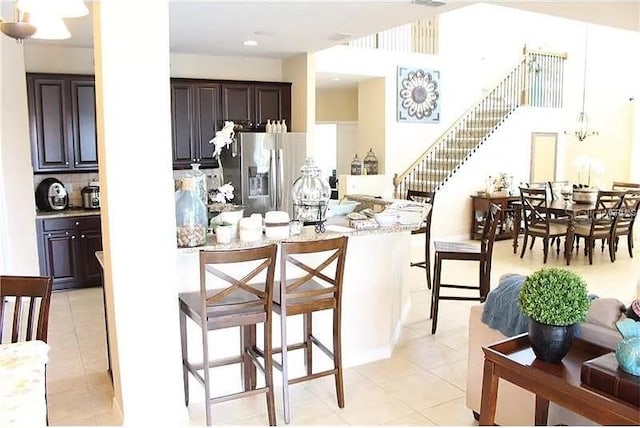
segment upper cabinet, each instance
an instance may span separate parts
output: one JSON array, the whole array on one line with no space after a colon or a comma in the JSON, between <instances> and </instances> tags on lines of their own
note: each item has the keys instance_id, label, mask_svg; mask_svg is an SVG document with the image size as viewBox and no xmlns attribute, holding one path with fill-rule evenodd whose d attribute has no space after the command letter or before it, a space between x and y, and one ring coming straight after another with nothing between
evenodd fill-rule
<instances>
[{"instance_id":1,"label":"upper cabinet","mask_svg":"<svg viewBox=\"0 0 640 428\"><path fill-rule=\"evenodd\" d=\"M261 127L265 125L268 120L280 120L285 119L289 128L291 123L291 84L287 83L277 84L279 83L272 83L270 84L256 84L254 87L255 113L254 118L257 126Z\"/></svg>"},{"instance_id":2,"label":"upper cabinet","mask_svg":"<svg viewBox=\"0 0 640 428\"><path fill-rule=\"evenodd\" d=\"M253 82L172 78L171 83L171 115L173 168L178 169L189 168L191 163L200 163L202 168L213 168L219 166L212 156L214 146L208 143L222 127L226 119L242 125L245 130L264 131L267 120L285 120L291 130L291 83L267 82ZM98 169L95 84L93 76L58 74L27 73L28 101L33 168L35 173L94 171Z\"/></svg>"},{"instance_id":3,"label":"upper cabinet","mask_svg":"<svg viewBox=\"0 0 640 428\"><path fill-rule=\"evenodd\" d=\"M220 84L180 79L171 79L171 109L173 165L175 169L187 168L193 163L200 163L202 168L208 168L217 167L217 161L212 158L213 146L208 142L214 137L217 124L220 120Z\"/></svg>"},{"instance_id":4,"label":"upper cabinet","mask_svg":"<svg viewBox=\"0 0 640 428\"><path fill-rule=\"evenodd\" d=\"M93 76L42 74L27 74L28 103L33 167L35 172L75 171L73 170L94 171L98 169L95 106L95 88Z\"/></svg>"},{"instance_id":5,"label":"upper cabinet","mask_svg":"<svg viewBox=\"0 0 640 428\"><path fill-rule=\"evenodd\" d=\"M254 123L253 94L252 85L248 83L226 83L221 85L222 95L222 115L224 120L233 121L237 123Z\"/></svg>"}]
</instances>

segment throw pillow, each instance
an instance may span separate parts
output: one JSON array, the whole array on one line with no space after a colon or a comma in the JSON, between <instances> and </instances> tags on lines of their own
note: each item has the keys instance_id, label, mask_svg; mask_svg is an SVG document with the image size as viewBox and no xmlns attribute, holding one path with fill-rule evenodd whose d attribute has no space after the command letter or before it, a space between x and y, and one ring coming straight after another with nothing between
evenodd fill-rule
<instances>
[{"instance_id":1,"label":"throw pillow","mask_svg":"<svg viewBox=\"0 0 640 428\"><path fill-rule=\"evenodd\" d=\"M625 304L614 298L600 298L592 301L586 318L586 322L615 330L617 326L614 324L618 321L625 310Z\"/></svg>"}]
</instances>

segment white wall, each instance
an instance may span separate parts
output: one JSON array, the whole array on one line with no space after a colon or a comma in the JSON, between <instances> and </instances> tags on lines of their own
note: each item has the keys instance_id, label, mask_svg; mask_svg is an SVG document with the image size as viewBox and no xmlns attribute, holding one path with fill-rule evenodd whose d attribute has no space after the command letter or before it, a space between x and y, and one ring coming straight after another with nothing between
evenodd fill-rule
<instances>
[{"instance_id":1,"label":"white wall","mask_svg":"<svg viewBox=\"0 0 640 428\"><path fill-rule=\"evenodd\" d=\"M171 77L243 80L274 81L282 81L282 61L278 59L239 57L195 55L178 53L170 53L170 63ZM93 48L71 48L52 45L40 45L26 44L25 49L25 67L27 72L44 72L90 74L94 74Z\"/></svg>"},{"instance_id":2,"label":"white wall","mask_svg":"<svg viewBox=\"0 0 640 428\"><path fill-rule=\"evenodd\" d=\"M0 253L0 273L20 275L39 275L35 223L35 207L29 139L29 130L27 117L26 84L24 73L23 46L3 35L0 39L0 97L1 101L0 108L0 217L0 234L2 243Z\"/></svg>"}]
</instances>

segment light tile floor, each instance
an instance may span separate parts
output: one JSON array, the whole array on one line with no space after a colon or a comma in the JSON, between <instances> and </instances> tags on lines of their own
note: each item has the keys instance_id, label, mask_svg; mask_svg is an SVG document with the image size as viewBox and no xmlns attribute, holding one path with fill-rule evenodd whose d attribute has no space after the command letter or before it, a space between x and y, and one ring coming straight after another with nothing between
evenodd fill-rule
<instances>
[{"instance_id":1,"label":"light tile floor","mask_svg":"<svg viewBox=\"0 0 640 428\"><path fill-rule=\"evenodd\" d=\"M343 410L337 407L333 379L325 378L297 385L291 388L293 425L476 425L464 402L468 340L468 310L475 302L448 301L441 303L438 333L431 336L428 315L430 293L424 286L423 270L414 267L411 271L412 307L398 344L391 358L344 370L346 406ZM120 420L112 410L112 387L106 371L107 367L102 292L100 288L55 292L52 298L49 332L50 360L48 367L47 395L50 425L120 425ZM640 293L636 285L640 276L640 256L630 260L625 248L621 248L615 265L610 263L606 252L596 254L593 266L581 255L575 258L569 268L579 273L587 280L590 291L602 297L615 297L627 304ZM214 405L214 423L234 425L263 425L267 423L264 395ZM521 259L512 253L511 241L496 242L492 272L493 288L502 274L512 272L527 274L542 266L542 253L539 243ZM458 262L456 266L445 266L444 281L475 281L477 269L473 263ZM193 393L189 411L192 425L204 425L204 405ZM563 259L552 254L546 266L565 267ZM278 424L283 424L281 397L276 394ZM419 235L414 243L417 255L420 247ZM278 383L278 372L273 375Z\"/></svg>"}]
</instances>

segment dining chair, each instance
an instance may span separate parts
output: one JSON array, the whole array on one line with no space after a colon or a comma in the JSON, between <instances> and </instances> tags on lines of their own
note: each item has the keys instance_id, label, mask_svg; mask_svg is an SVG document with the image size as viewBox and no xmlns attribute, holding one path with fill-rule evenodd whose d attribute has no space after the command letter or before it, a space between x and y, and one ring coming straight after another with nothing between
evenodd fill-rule
<instances>
[{"instance_id":1,"label":"dining chair","mask_svg":"<svg viewBox=\"0 0 640 428\"><path fill-rule=\"evenodd\" d=\"M267 409L269 425L276 425L275 408L273 388L272 339L272 308L277 245L227 251L200 251L199 257L200 283L200 291L179 293L180 324L185 405L189 404L189 373L204 386L206 425L212 425L212 404L262 393L266 394ZM233 327L240 327L240 341L241 355L222 359L211 359L209 353L209 331L224 329ZM212 397L211 386L211 369L232 364L240 364L244 391L216 397ZM201 363L190 362L188 354L187 331L187 316L201 329L202 347ZM256 325L261 323L264 328L264 350L258 355L256 340ZM256 366L264 374L265 386L261 388L256 388ZM202 369L203 375L198 373Z\"/></svg>"},{"instance_id":2,"label":"dining chair","mask_svg":"<svg viewBox=\"0 0 640 428\"><path fill-rule=\"evenodd\" d=\"M0 343L14 343L20 341L40 340L47 342L50 305L52 286L52 277L26 276L0 276ZM4 320L11 322L4 325Z\"/></svg>"},{"instance_id":3,"label":"dining chair","mask_svg":"<svg viewBox=\"0 0 640 428\"><path fill-rule=\"evenodd\" d=\"M627 244L629 256L633 259L633 249L634 245L633 238L633 229L636 218L640 209L640 186L638 189L626 191L619 213L619 216L615 230L615 241L614 250L617 251L619 237L623 236L627 236Z\"/></svg>"},{"instance_id":4,"label":"dining chair","mask_svg":"<svg viewBox=\"0 0 640 428\"><path fill-rule=\"evenodd\" d=\"M623 182L615 181L614 181L612 185L612 190L635 190L640 189L640 183Z\"/></svg>"},{"instance_id":5,"label":"dining chair","mask_svg":"<svg viewBox=\"0 0 640 428\"><path fill-rule=\"evenodd\" d=\"M432 288L431 274L430 253L431 242L430 237L432 215L434 206L435 192L428 192L408 189L407 192L407 199L431 204L431 208L420 228L412 231L411 234L425 234L424 248L425 250L425 257L424 261L410 263L410 267L419 267L425 269L428 290Z\"/></svg>"},{"instance_id":6,"label":"dining chair","mask_svg":"<svg viewBox=\"0 0 640 428\"><path fill-rule=\"evenodd\" d=\"M434 280L430 311L430 316L432 320L432 334L435 334L437 328L439 304L439 300L474 300L482 302L485 300L490 288L491 262L496 230L501 217L501 208L495 204L491 204L486 214L481 241L476 243L434 241L435 255L435 261ZM477 285L446 284L441 282L442 274L442 266L444 260L471 261L478 262L479 273ZM444 296L440 294L441 288L447 288L471 290L478 290L479 296Z\"/></svg>"},{"instance_id":7,"label":"dining chair","mask_svg":"<svg viewBox=\"0 0 640 428\"><path fill-rule=\"evenodd\" d=\"M338 408L344 408L344 397L341 340L342 286L348 238L343 236L338 238L298 242L282 242L280 258L280 280L276 285L273 310L280 315L281 331L281 347L273 350L273 354L281 353L281 362L274 361L274 365L282 374L284 413L285 424L291 421L291 408L289 394L289 385L326 376L335 376L335 382ZM333 344L331 350L313 335L313 312L333 310ZM288 373L289 359L288 351L303 349L306 375L291 380ZM289 345L287 333L287 317L303 314L303 342ZM313 373L313 349L314 345L333 361L333 369Z\"/></svg>"},{"instance_id":8,"label":"dining chair","mask_svg":"<svg viewBox=\"0 0 640 428\"><path fill-rule=\"evenodd\" d=\"M552 221L551 216L547 215L548 201L546 189L537 189L520 187L521 200L522 206L522 214L524 222L524 240L520 257L523 258L526 251L529 236L533 239L539 237L543 239L543 263L547 262L550 240L557 237L557 253L560 253L559 238L567 235L567 225L565 224Z\"/></svg>"},{"instance_id":9,"label":"dining chair","mask_svg":"<svg viewBox=\"0 0 640 428\"><path fill-rule=\"evenodd\" d=\"M557 200L562 199L562 192L565 188L570 186L569 181L549 181L548 184L550 192L551 200Z\"/></svg>"},{"instance_id":10,"label":"dining chair","mask_svg":"<svg viewBox=\"0 0 640 428\"><path fill-rule=\"evenodd\" d=\"M583 237L585 240L585 253L589 258L589 264L593 264L593 252L596 239L605 239L608 244L609 254L611 262L615 262L615 244L616 228L618 223L620 210L622 206L625 195L625 191L604 191L600 190L598 193L595 208L587 219L576 218L575 237Z\"/></svg>"}]
</instances>

